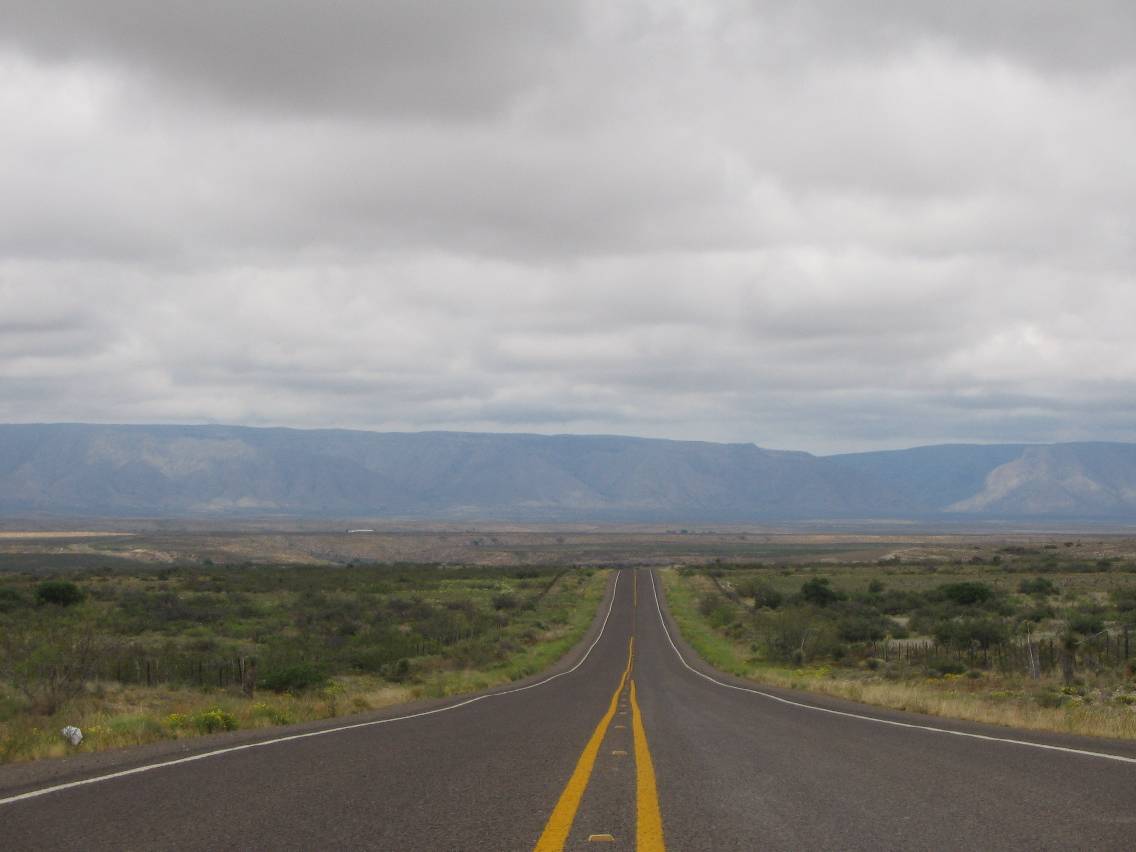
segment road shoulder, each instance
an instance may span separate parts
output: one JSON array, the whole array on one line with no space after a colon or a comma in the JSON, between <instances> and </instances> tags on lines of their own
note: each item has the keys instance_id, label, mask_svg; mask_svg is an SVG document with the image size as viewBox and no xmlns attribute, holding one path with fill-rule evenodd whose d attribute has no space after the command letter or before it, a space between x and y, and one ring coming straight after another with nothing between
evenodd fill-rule
<instances>
[{"instance_id":1,"label":"road shoulder","mask_svg":"<svg viewBox=\"0 0 1136 852\"><path fill-rule=\"evenodd\" d=\"M785 700L821 709L900 724L930 728L1004 740L1016 740L1061 748L1113 754L1136 759L1136 741L1101 738L1014 728L891 709L811 692L766 685L758 681L725 673L709 665L686 641L669 611L662 583L651 571L660 610L667 631L689 666L702 674L729 685L749 690L757 690ZM769 701L761 695L751 694L753 701ZM864 724L873 724L865 719Z\"/></svg>"}]
</instances>

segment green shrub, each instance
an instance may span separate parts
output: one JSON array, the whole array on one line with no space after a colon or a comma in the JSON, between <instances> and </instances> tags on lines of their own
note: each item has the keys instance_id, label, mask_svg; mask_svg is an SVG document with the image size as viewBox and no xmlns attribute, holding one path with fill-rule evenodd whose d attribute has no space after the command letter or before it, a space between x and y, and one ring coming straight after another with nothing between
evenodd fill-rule
<instances>
[{"instance_id":1,"label":"green shrub","mask_svg":"<svg viewBox=\"0 0 1136 852\"><path fill-rule=\"evenodd\" d=\"M164 724L171 729L176 731L185 728L189 723L189 718L185 714L173 712L166 716L164 720Z\"/></svg>"},{"instance_id":2,"label":"green shrub","mask_svg":"<svg viewBox=\"0 0 1136 852\"><path fill-rule=\"evenodd\" d=\"M14 610L23 606L25 602L23 595L17 589L5 586L0 586L0 612L6 612Z\"/></svg>"},{"instance_id":3,"label":"green shrub","mask_svg":"<svg viewBox=\"0 0 1136 852\"><path fill-rule=\"evenodd\" d=\"M1070 613L1066 619L1068 630L1083 635L1092 635L1104 631L1104 620L1099 614L1081 611Z\"/></svg>"},{"instance_id":4,"label":"green shrub","mask_svg":"<svg viewBox=\"0 0 1136 852\"><path fill-rule=\"evenodd\" d=\"M839 644L834 626L828 619L818 616L815 610L802 607L793 607L766 614L760 614L756 621L756 627L764 639L766 654L770 660L798 665L830 654Z\"/></svg>"},{"instance_id":5,"label":"green shrub","mask_svg":"<svg viewBox=\"0 0 1136 852\"><path fill-rule=\"evenodd\" d=\"M163 738L164 734L161 722L148 716L140 715L125 715L110 719L107 724L107 730L121 740L142 744Z\"/></svg>"},{"instance_id":6,"label":"green shrub","mask_svg":"<svg viewBox=\"0 0 1136 852\"><path fill-rule=\"evenodd\" d=\"M1061 694L1050 692L1041 692L1034 695L1034 700L1040 707L1056 709L1070 703L1069 697Z\"/></svg>"},{"instance_id":7,"label":"green shrub","mask_svg":"<svg viewBox=\"0 0 1136 852\"><path fill-rule=\"evenodd\" d=\"M1022 613L1022 617L1026 620L1036 623L1038 623L1044 620L1054 618L1056 613L1053 607L1045 604L1040 604L1026 610Z\"/></svg>"},{"instance_id":8,"label":"green shrub","mask_svg":"<svg viewBox=\"0 0 1136 852\"><path fill-rule=\"evenodd\" d=\"M873 601L873 604L881 611L889 615L903 614L916 609L925 603L925 597L917 592L894 590L883 590Z\"/></svg>"},{"instance_id":9,"label":"green shrub","mask_svg":"<svg viewBox=\"0 0 1136 852\"><path fill-rule=\"evenodd\" d=\"M64 705L81 694L100 655L106 651L107 643L97 634L93 624L41 609L34 609L27 612L28 617L0 625L0 683L7 682L26 697L35 711L44 715L52 715Z\"/></svg>"},{"instance_id":10,"label":"green shrub","mask_svg":"<svg viewBox=\"0 0 1136 852\"><path fill-rule=\"evenodd\" d=\"M235 716L219 708L215 708L198 712L191 717L192 725L203 733L210 733L236 730L239 726Z\"/></svg>"},{"instance_id":11,"label":"green shrub","mask_svg":"<svg viewBox=\"0 0 1136 852\"><path fill-rule=\"evenodd\" d=\"M721 596L715 592L706 592L699 598L699 611L702 616L709 618L712 614L722 604Z\"/></svg>"},{"instance_id":12,"label":"green shrub","mask_svg":"<svg viewBox=\"0 0 1136 852\"><path fill-rule=\"evenodd\" d=\"M456 668L479 668L489 665L495 661L505 659L519 649L518 645L505 636L496 641L489 637L477 637L456 642L447 648L445 654ZM384 677L389 671L392 680L405 679L409 672L409 660L403 669L397 663L384 668Z\"/></svg>"},{"instance_id":13,"label":"green shrub","mask_svg":"<svg viewBox=\"0 0 1136 852\"><path fill-rule=\"evenodd\" d=\"M1023 579L1019 584L1019 589L1020 593L1041 596L1049 596L1058 594L1058 588L1049 578L1038 577L1031 579Z\"/></svg>"},{"instance_id":14,"label":"green shrub","mask_svg":"<svg viewBox=\"0 0 1136 852\"><path fill-rule=\"evenodd\" d=\"M274 725L282 725L294 723L295 719L284 709L262 702L257 702L252 709L254 716L266 719Z\"/></svg>"},{"instance_id":15,"label":"green shrub","mask_svg":"<svg viewBox=\"0 0 1136 852\"><path fill-rule=\"evenodd\" d=\"M985 649L1005 641L1008 636L1008 629L1002 621L991 618L966 618L957 620L942 622L934 630L935 639L942 644L960 648L967 648L975 646Z\"/></svg>"},{"instance_id":16,"label":"green shrub","mask_svg":"<svg viewBox=\"0 0 1136 852\"><path fill-rule=\"evenodd\" d=\"M385 665L381 671L383 677L388 680L398 683L405 681L411 675L411 668L410 661L406 658L401 658L396 662Z\"/></svg>"},{"instance_id":17,"label":"green shrub","mask_svg":"<svg viewBox=\"0 0 1136 852\"><path fill-rule=\"evenodd\" d=\"M388 665L407 653L407 643L405 639L390 637L376 637L372 635L346 650L343 656L344 661L357 671L370 672L380 672Z\"/></svg>"},{"instance_id":18,"label":"green shrub","mask_svg":"<svg viewBox=\"0 0 1136 852\"><path fill-rule=\"evenodd\" d=\"M736 613L727 601L718 592L710 591L703 594L700 598L698 607L700 613L713 628L720 629L732 624L735 620Z\"/></svg>"},{"instance_id":19,"label":"green shrub","mask_svg":"<svg viewBox=\"0 0 1136 852\"><path fill-rule=\"evenodd\" d=\"M985 603L994 597L994 590L985 584L974 582L960 582L939 586L935 591L938 596L953 603L964 606L969 606Z\"/></svg>"},{"instance_id":20,"label":"green shrub","mask_svg":"<svg viewBox=\"0 0 1136 852\"><path fill-rule=\"evenodd\" d=\"M800 595L805 602L821 607L824 607L843 599L844 595L831 588L829 578L812 578L802 584Z\"/></svg>"},{"instance_id":21,"label":"green shrub","mask_svg":"<svg viewBox=\"0 0 1136 852\"><path fill-rule=\"evenodd\" d=\"M837 622L837 632L841 639L848 642L863 642L883 639L889 633L894 622L882 616L864 613L854 613L841 617Z\"/></svg>"},{"instance_id":22,"label":"green shrub","mask_svg":"<svg viewBox=\"0 0 1136 852\"><path fill-rule=\"evenodd\" d=\"M1114 604L1120 612L1132 612L1136 611L1136 588L1125 588L1123 589L1117 589L1111 592L1111 596Z\"/></svg>"},{"instance_id":23,"label":"green shrub","mask_svg":"<svg viewBox=\"0 0 1136 852\"><path fill-rule=\"evenodd\" d=\"M307 662L297 662L284 664L270 665L259 675L258 686L276 692L299 692L320 687L327 683L328 677L324 669L315 663Z\"/></svg>"},{"instance_id":24,"label":"green shrub","mask_svg":"<svg viewBox=\"0 0 1136 852\"><path fill-rule=\"evenodd\" d=\"M503 592L492 597L492 606L497 610L511 610L517 608L518 602L516 596L509 592Z\"/></svg>"},{"instance_id":25,"label":"green shrub","mask_svg":"<svg viewBox=\"0 0 1136 852\"><path fill-rule=\"evenodd\" d=\"M933 660L928 662L928 670L930 675L934 677L940 677L945 675L954 674L956 675L965 673L968 667L960 662L940 659L941 660Z\"/></svg>"},{"instance_id":26,"label":"green shrub","mask_svg":"<svg viewBox=\"0 0 1136 852\"><path fill-rule=\"evenodd\" d=\"M81 603L85 596L82 590L75 584L71 582L58 580L51 580L40 583L36 590L36 601L41 604L51 604L61 606L69 606Z\"/></svg>"},{"instance_id":27,"label":"green shrub","mask_svg":"<svg viewBox=\"0 0 1136 852\"><path fill-rule=\"evenodd\" d=\"M781 606L784 596L778 591L770 585L766 583L754 583L747 596L753 598L755 608L763 608L776 609Z\"/></svg>"}]
</instances>

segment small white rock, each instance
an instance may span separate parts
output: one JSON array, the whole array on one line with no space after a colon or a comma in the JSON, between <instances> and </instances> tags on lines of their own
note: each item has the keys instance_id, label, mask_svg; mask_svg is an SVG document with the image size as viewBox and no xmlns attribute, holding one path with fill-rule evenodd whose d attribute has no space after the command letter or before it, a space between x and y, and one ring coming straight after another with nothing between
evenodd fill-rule
<instances>
[{"instance_id":1,"label":"small white rock","mask_svg":"<svg viewBox=\"0 0 1136 852\"><path fill-rule=\"evenodd\" d=\"M75 726L70 726L70 725L63 728L61 732L62 736L68 740L73 746L77 746L83 741L83 735L81 729Z\"/></svg>"}]
</instances>

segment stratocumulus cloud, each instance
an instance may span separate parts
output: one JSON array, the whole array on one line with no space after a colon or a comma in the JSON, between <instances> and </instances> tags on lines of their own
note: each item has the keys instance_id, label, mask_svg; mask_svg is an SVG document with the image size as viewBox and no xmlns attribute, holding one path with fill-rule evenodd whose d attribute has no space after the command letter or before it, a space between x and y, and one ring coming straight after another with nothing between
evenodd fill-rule
<instances>
[{"instance_id":1,"label":"stratocumulus cloud","mask_svg":"<svg viewBox=\"0 0 1136 852\"><path fill-rule=\"evenodd\" d=\"M1129 164L1136 142L1136 11L1124 2L1055 3L737 2L719 4L518 2L162 3L0 2L0 412L2 421L220 422L376 428L623 433L742 441L823 451L947 441L1136 440L1136 356L1128 326L1136 308L1136 173Z\"/></svg>"}]
</instances>

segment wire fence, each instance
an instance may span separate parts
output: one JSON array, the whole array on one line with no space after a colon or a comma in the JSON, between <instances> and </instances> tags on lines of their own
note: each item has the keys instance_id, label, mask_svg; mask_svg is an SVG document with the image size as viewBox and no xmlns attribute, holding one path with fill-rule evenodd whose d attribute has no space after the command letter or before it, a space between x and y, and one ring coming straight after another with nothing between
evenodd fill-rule
<instances>
[{"instance_id":1,"label":"wire fence","mask_svg":"<svg viewBox=\"0 0 1136 852\"><path fill-rule=\"evenodd\" d=\"M257 657L250 655L226 657L188 652L149 652L134 648L126 648L105 653L91 666L90 677L95 680L116 681L123 684L153 686L162 685L230 687L248 684L250 666L257 666ZM388 642L376 647L368 659L372 667L384 663L394 663L400 659L425 656L440 653L447 643L443 641L413 637L401 642Z\"/></svg>"},{"instance_id":2,"label":"wire fence","mask_svg":"<svg viewBox=\"0 0 1136 852\"><path fill-rule=\"evenodd\" d=\"M1036 665L1036 671L1050 672L1063 667L1071 657L1081 665L1092 668L1126 664L1133 659L1134 643L1130 628L1126 626L1114 632L1106 631L1079 641L1071 647L1054 638L1018 638L985 646L972 645L965 647L928 640L884 640L865 643L862 647L865 656L890 661L902 662L929 668L944 662L957 662L972 668L994 669L1005 673L1027 671Z\"/></svg>"}]
</instances>

